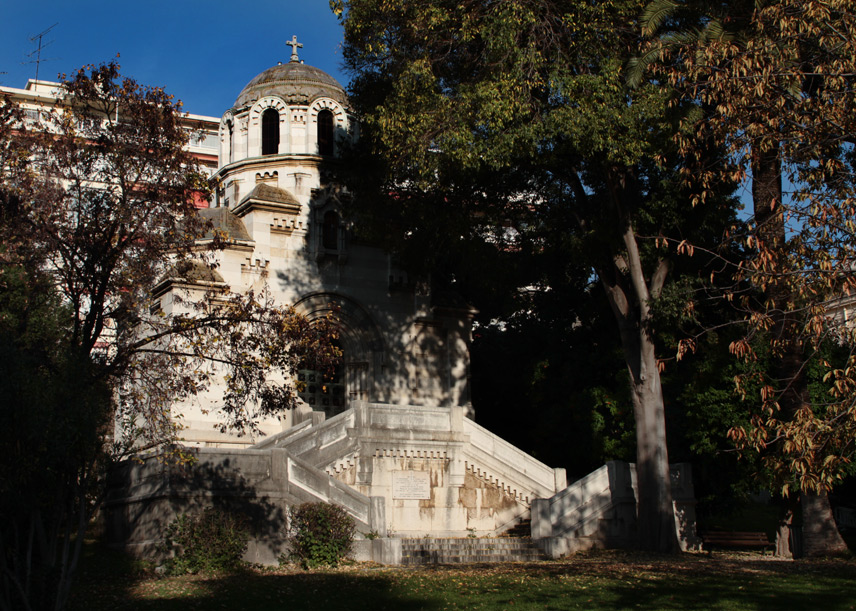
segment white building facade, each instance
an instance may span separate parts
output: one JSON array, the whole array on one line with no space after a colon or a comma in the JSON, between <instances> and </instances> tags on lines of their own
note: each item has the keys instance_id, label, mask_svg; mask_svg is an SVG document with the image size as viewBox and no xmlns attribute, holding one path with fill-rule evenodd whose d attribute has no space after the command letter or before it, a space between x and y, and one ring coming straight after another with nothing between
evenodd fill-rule
<instances>
[{"instance_id":1,"label":"white building facade","mask_svg":"<svg viewBox=\"0 0 856 611\"><path fill-rule=\"evenodd\" d=\"M311 319L333 315L344 357L334 380L324 380L314 371L300 371L302 408L261 423L260 428L267 436L289 428L317 410L331 417L347 409L354 401L469 408L469 350L472 310L440 303L393 265L393 258L381 248L356 240L340 209L348 194L335 184L324 182L325 168L336 163L340 145L358 137L358 126L343 88L333 77L300 61L294 53L290 62L277 64L252 79L219 122L219 164L212 176L218 186L210 208L199 210L226 239L226 247L214 255L216 276L234 292L270 290L278 303L289 304ZM183 441L196 446L246 446L261 440L234 436L216 431L216 387L204 396L177 407L183 414ZM158 288L163 311L170 312L170 291L182 290L167 284Z\"/></svg>"}]
</instances>

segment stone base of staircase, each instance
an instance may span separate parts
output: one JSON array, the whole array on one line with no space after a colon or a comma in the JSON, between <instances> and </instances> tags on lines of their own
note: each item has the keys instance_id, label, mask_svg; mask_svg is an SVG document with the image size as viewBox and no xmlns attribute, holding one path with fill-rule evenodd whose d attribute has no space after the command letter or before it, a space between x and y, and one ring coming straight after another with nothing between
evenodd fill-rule
<instances>
[{"instance_id":1,"label":"stone base of staircase","mask_svg":"<svg viewBox=\"0 0 856 611\"><path fill-rule=\"evenodd\" d=\"M509 562L530 562L548 559L531 539L527 538L495 537L495 538L410 538L401 540L401 563L406 566L414 566L431 564L486 563Z\"/></svg>"}]
</instances>

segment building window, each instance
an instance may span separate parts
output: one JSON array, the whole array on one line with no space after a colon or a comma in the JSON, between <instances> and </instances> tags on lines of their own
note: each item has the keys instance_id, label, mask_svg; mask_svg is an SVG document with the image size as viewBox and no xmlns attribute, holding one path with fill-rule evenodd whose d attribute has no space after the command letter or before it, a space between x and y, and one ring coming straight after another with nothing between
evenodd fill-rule
<instances>
[{"instance_id":1,"label":"building window","mask_svg":"<svg viewBox=\"0 0 856 611\"><path fill-rule=\"evenodd\" d=\"M234 134L233 125L232 121L227 121L228 136L228 140L227 163L231 163L234 159Z\"/></svg>"},{"instance_id":2,"label":"building window","mask_svg":"<svg viewBox=\"0 0 856 611\"><path fill-rule=\"evenodd\" d=\"M262 113L262 155L272 155L278 153L279 143L279 114L277 109L269 108Z\"/></svg>"},{"instance_id":3,"label":"building window","mask_svg":"<svg viewBox=\"0 0 856 611\"><path fill-rule=\"evenodd\" d=\"M332 111L326 109L318 112L318 153L321 155L334 155L334 119Z\"/></svg>"},{"instance_id":4,"label":"building window","mask_svg":"<svg viewBox=\"0 0 856 611\"><path fill-rule=\"evenodd\" d=\"M329 211L324 214L322 232L322 245L325 251L334 251L338 250L339 216L337 212L333 211Z\"/></svg>"}]
</instances>

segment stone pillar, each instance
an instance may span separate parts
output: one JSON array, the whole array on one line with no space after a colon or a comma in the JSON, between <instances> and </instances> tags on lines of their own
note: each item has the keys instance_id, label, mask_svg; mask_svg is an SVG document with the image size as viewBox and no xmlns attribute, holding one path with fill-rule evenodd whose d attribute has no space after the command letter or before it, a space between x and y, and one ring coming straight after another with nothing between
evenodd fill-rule
<instances>
[{"instance_id":1,"label":"stone pillar","mask_svg":"<svg viewBox=\"0 0 856 611\"><path fill-rule=\"evenodd\" d=\"M285 490L287 485L288 477L287 466L288 454L286 450L279 448L273 448L270 450L271 470L271 479L277 483L281 490Z\"/></svg>"},{"instance_id":2,"label":"stone pillar","mask_svg":"<svg viewBox=\"0 0 856 611\"><path fill-rule=\"evenodd\" d=\"M554 468L554 492L558 493L567 488L567 477L565 468Z\"/></svg>"},{"instance_id":3,"label":"stone pillar","mask_svg":"<svg viewBox=\"0 0 856 611\"><path fill-rule=\"evenodd\" d=\"M450 407L450 432L459 433L463 432L464 406L460 405Z\"/></svg>"},{"instance_id":4,"label":"stone pillar","mask_svg":"<svg viewBox=\"0 0 856 611\"><path fill-rule=\"evenodd\" d=\"M290 124L291 114L290 109L279 107L277 108L279 115L279 133L278 154L285 154L291 152L290 139Z\"/></svg>"},{"instance_id":5,"label":"stone pillar","mask_svg":"<svg viewBox=\"0 0 856 611\"><path fill-rule=\"evenodd\" d=\"M547 538L552 536L552 521L550 513L550 499L534 499L531 503L530 511L531 523L531 538L534 540Z\"/></svg>"},{"instance_id":6,"label":"stone pillar","mask_svg":"<svg viewBox=\"0 0 856 611\"><path fill-rule=\"evenodd\" d=\"M371 496L370 501L369 528L381 537L386 537L388 533L387 528L387 523L385 507L385 497L379 496Z\"/></svg>"},{"instance_id":7,"label":"stone pillar","mask_svg":"<svg viewBox=\"0 0 856 611\"><path fill-rule=\"evenodd\" d=\"M255 157L261 155L261 112L250 113L247 123L246 141L247 149L247 157Z\"/></svg>"},{"instance_id":8,"label":"stone pillar","mask_svg":"<svg viewBox=\"0 0 856 611\"><path fill-rule=\"evenodd\" d=\"M232 162L248 158L249 148L248 142L249 128L249 120L247 116L245 116L238 119L236 119L236 130L237 138L233 146L233 155Z\"/></svg>"}]
</instances>

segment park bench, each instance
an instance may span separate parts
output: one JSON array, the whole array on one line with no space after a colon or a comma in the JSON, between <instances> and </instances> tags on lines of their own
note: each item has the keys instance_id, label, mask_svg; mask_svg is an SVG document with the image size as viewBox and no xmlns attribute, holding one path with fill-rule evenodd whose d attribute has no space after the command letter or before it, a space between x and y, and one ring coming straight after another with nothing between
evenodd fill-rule
<instances>
[{"instance_id":1,"label":"park bench","mask_svg":"<svg viewBox=\"0 0 856 611\"><path fill-rule=\"evenodd\" d=\"M770 541L765 532L716 531L701 532L701 537L703 541L704 549L709 551L714 548L730 548L760 549L773 548L774 544Z\"/></svg>"}]
</instances>

